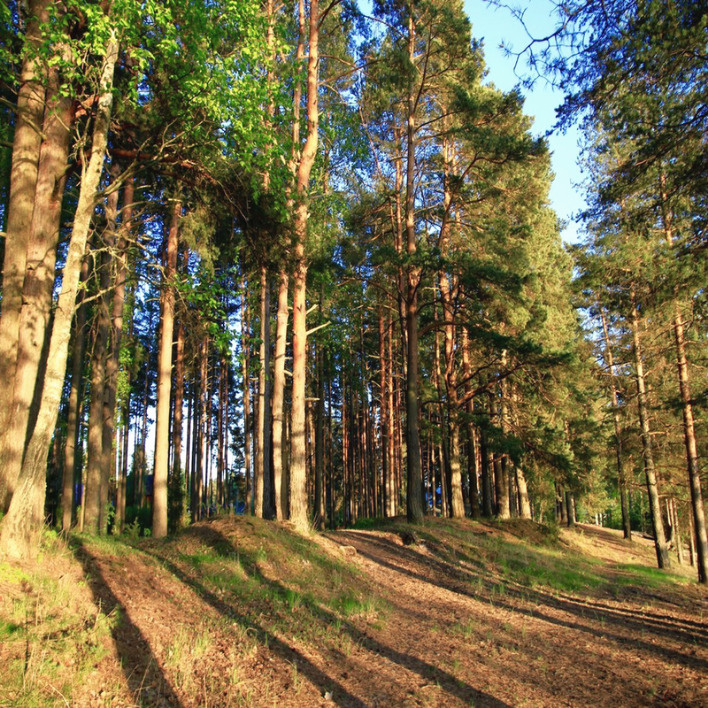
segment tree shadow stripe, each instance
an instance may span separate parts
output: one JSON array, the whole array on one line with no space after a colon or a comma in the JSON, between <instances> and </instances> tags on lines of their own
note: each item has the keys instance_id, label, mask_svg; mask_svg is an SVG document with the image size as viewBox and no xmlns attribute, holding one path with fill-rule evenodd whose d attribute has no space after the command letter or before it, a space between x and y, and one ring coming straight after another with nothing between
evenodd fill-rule
<instances>
[{"instance_id":1,"label":"tree shadow stripe","mask_svg":"<svg viewBox=\"0 0 708 708\"><path fill-rule=\"evenodd\" d=\"M86 580L91 590L96 607L107 615L119 607L120 611L119 619L111 629L111 634L120 659L123 672L134 699L139 705L154 706L171 706L181 708L182 704L170 682L164 673L147 640L137 625L132 621L128 612L118 599L99 568L97 560L80 540L73 538L69 544L76 559L81 563ZM155 686L158 695L149 695L153 692L145 687Z\"/></svg>"}]
</instances>

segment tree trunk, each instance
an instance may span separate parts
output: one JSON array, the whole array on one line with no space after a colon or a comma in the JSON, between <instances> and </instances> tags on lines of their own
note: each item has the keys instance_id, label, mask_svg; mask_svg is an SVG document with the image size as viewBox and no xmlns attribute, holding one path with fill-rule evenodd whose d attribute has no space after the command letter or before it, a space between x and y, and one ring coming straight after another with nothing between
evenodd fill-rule
<instances>
[{"instance_id":1,"label":"tree trunk","mask_svg":"<svg viewBox=\"0 0 708 708\"><path fill-rule=\"evenodd\" d=\"M303 531L307 529L307 498L306 421L305 398L307 362L306 290L307 268L306 247L307 227L309 215L309 202L308 197L310 176L317 152L319 112L318 96L319 32L319 0L310 0L309 47L307 82L307 138L301 154L297 171L297 203L294 226L295 242L295 267L293 291L293 367L291 427L290 492L290 518L297 529Z\"/></svg>"},{"instance_id":2,"label":"tree trunk","mask_svg":"<svg viewBox=\"0 0 708 708\"><path fill-rule=\"evenodd\" d=\"M115 267L111 308L111 343L106 368L103 433L102 486L102 496L108 494L110 478L115 474L115 461L112 453L115 435L115 417L117 398L117 388L120 358L127 272L127 254L128 242L126 236L131 227L133 208L134 189L132 179L128 179L123 192L123 205L116 252L113 260ZM101 528L107 527L107 518L101 518ZM116 509L115 523L120 526L121 521L118 517ZM118 498L116 498L116 507L118 506ZM118 480L117 491L120 485Z\"/></svg>"},{"instance_id":3,"label":"tree trunk","mask_svg":"<svg viewBox=\"0 0 708 708\"><path fill-rule=\"evenodd\" d=\"M275 490L275 511L277 520L284 520L288 506L287 501L287 487L284 483L283 475L284 461L284 405L285 383L285 368L288 316L288 292L289 278L284 266L280 268L277 319L274 365L272 413L273 423L273 477Z\"/></svg>"},{"instance_id":4,"label":"tree trunk","mask_svg":"<svg viewBox=\"0 0 708 708\"><path fill-rule=\"evenodd\" d=\"M673 326L676 346L676 360L682 406L687 468L695 533L698 582L703 584L708 583L708 533L706 529L705 512L702 496L699 461L696 440L689 374L686 353L683 315L676 292ZM670 246L674 241L673 223L673 214L669 204L665 176L662 171L660 178L660 191L663 227L667 242Z\"/></svg>"},{"instance_id":5,"label":"tree trunk","mask_svg":"<svg viewBox=\"0 0 708 708\"><path fill-rule=\"evenodd\" d=\"M106 357L110 320L107 298L110 279L110 255L104 240L94 255L94 268L99 280L99 296L96 301L96 307L93 330L94 334L91 364L90 401L87 448L88 452L87 458L84 512L84 530L97 535L101 529L101 498L103 451L104 396L105 392ZM117 197L116 191L110 197Z\"/></svg>"},{"instance_id":6,"label":"tree trunk","mask_svg":"<svg viewBox=\"0 0 708 708\"><path fill-rule=\"evenodd\" d=\"M269 518L270 496L271 487L270 482L270 295L267 269L266 265L262 263L260 271L260 352L258 388L258 404L256 434L256 452L254 478L255 500L255 513L258 518Z\"/></svg>"},{"instance_id":7,"label":"tree trunk","mask_svg":"<svg viewBox=\"0 0 708 708\"><path fill-rule=\"evenodd\" d=\"M243 355L242 372L242 395L244 415L244 464L246 504L246 514L254 514L253 487L251 465L251 448L252 444L251 429L251 405L250 382L250 310L248 304L246 277L242 278L242 316L241 335Z\"/></svg>"},{"instance_id":8,"label":"tree trunk","mask_svg":"<svg viewBox=\"0 0 708 708\"><path fill-rule=\"evenodd\" d=\"M522 519L531 519L532 517L531 508L526 479L522 467L518 464L515 469L519 498L519 514Z\"/></svg>"},{"instance_id":9,"label":"tree trunk","mask_svg":"<svg viewBox=\"0 0 708 708\"><path fill-rule=\"evenodd\" d=\"M634 350L636 383L638 394L637 399L641 433L644 466L654 537L658 568L670 568L670 560L661 513L654 462L652 441L649 422L645 380L641 344L639 334L639 318L637 304L632 290L632 314L631 321Z\"/></svg>"},{"instance_id":10,"label":"tree trunk","mask_svg":"<svg viewBox=\"0 0 708 708\"><path fill-rule=\"evenodd\" d=\"M683 416L684 434L693 520L696 536L696 563L699 583L708 583L708 538L702 494L699 461L696 438L690 384L685 344L684 323L680 307L677 301L675 310L674 325L674 331L676 346L676 356Z\"/></svg>"},{"instance_id":11,"label":"tree trunk","mask_svg":"<svg viewBox=\"0 0 708 708\"><path fill-rule=\"evenodd\" d=\"M570 527L574 527L576 522L573 495L571 491L567 490L565 493L565 504L567 525L570 529Z\"/></svg>"},{"instance_id":12,"label":"tree trunk","mask_svg":"<svg viewBox=\"0 0 708 708\"><path fill-rule=\"evenodd\" d=\"M73 519L75 475L77 465L76 450L79 440L79 414L81 406L81 398L83 394L83 382L85 327L87 305L83 303L83 296L84 290L81 286L77 300L77 310L75 318L74 337L72 356L72 365L71 386L68 407L66 439L64 454L64 472L62 502L63 515L62 528L64 532L69 532ZM89 271L89 260L85 258L82 264L80 280L82 285L87 282Z\"/></svg>"},{"instance_id":13,"label":"tree trunk","mask_svg":"<svg viewBox=\"0 0 708 708\"><path fill-rule=\"evenodd\" d=\"M99 525L100 532L104 534L108 531L110 500L110 482L115 476L114 440L115 428L115 409L117 393L117 382L125 290L125 252L126 244L122 232L120 236L121 246L117 247L118 190L114 189L106 198L106 209L107 227L105 231L104 241L108 254L108 261L110 268L108 275L109 285L103 294L105 311L109 314L108 330L109 338L104 369L104 389L102 417L101 482L100 488ZM119 176L118 166L113 164L109 170L114 186Z\"/></svg>"},{"instance_id":14,"label":"tree trunk","mask_svg":"<svg viewBox=\"0 0 708 708\"><path fill-rule=\"evenodd\" d=\"M405 308L407 349L406 406L407 493L407 520L412 523L423 523L422 485L422 471L420 450L419 409L418 401L419 393L418 286L420 278L420 268L412 264L407 267ZM407 149L405 221L408 258L414 258L417 249L415 227L415 144L416 122L416 92L412 79L410 79L407 101L407 130L406 139ZM416 36L412 12L408 20L408 45L409 61L414 65Z\"/></svg>"},{"instance_id":15,"label":"tree trunk","mask_svg":"<svg viewBox=\"0 0 708 708\"><path fill-rule=\"evenodd\" d=\"M616 459L622 519L622 523L624 538L631 541L631 528L629 503L626 478L622 456L620 413L614 367L613 357L606 317L602 307L598 304L605 342L605 355L610 377L610 387L613 410L613 420L614 426Z\"/></svg>"},{"instance_id":16,"label":"tree trunk","mask_svg":"<svg viewBox=\"0 0 708 708\"><path fill-rule=\"evenodd\" d=\"M485 518L492 518L494 511L494 504L492 488L493 487L494 459L493 453L488 449L486 432L483 431L480 436L481 457L482 465L482 513Z\"/></svg>"},{"instance_id":17,"label":"tree trunk","mask_svg":"<svg viewBox=\"0 0 708 708\"><path fill-rule=\"evenodd\" d=\"M314 527L321 531L325 526L324 463L324 379L323 354L320 347L315 354L316 364L316 392L314 433L315 437L315 484L314 507Z\"/></svg>"},{"instance_id":18,"label":"tree trunk","mask_svg":"<svg viewBox=\"0 0 708 708\"><path fill-rule=\"evenodd\" d=\"M0 553L14 559L34 558L38 550L43 518L47 455L57 418L66 369L71 328L83 259L105 156L113 97L112 92L114 69L118 53L117 43L112 36L108 43L101 78L90 158L83 174L66 263L49 346L46 374L43 385L39 415L25 455L16 493L0 528Z\"/></svg>"},{"instance_id":19,"label":"tree trunk","mask_svg":"<svg viewBox=\"0 0 708 708\"><path fill-rule=\"evenodd\" d=\"M19 327L22 305L22 297L38 173L45 99L45 67L40 57L34 55L42 40L40 26L47 21L49 0L30 0L28 10L29 21L26 29L25 43L30 49L22 64L17 97L15 130L13 140L2 278L2 314L0 318L0 380L3 384L0 388L0 432L8 428L12 404L13 386L20 333ZM0 465L0 509L5 511L9 503L3 469Z\"/></svg>"},{"instance_id":20,"label":"tree trunk","mask_svg":"<svg viewBox=\"0 0 708 708\"><path fill-rule=\"evenodd\" d=\"M173 452L172 475L174 482L173 489L183 489L181 453L182 455L183 421L183 416L185 381L184 351L185 347L185 330L183 321L178 320L175 354L175 381L174 404L173 433ZM184 512L186 495L182 490L180 494L178 514L176 521L178 526L182 523L180 521Z\"/></svg>"},{"instance_id":21,"label":"tree trunk","mask_svg":"<svg viewBox=\"0 0 708 708\"><path fill-rule=\"evenodd\" d=\"M174 279L176 273L180 222L182 214L182 203L177 198L173 203L164 252L164 266L160 307L160 334L158 354L157 388L153 490L153 505L152 534L154 538L163 538L168 534L168 494L170 431L170 407L172 376L172 354L174 327L174 306L175 302Z\"/></svg>"},{"instance_id":22,"label":"tree trunk","mask_svg":"<svg viewBox=\"0 0 708 708\"><path fill-rule=\"evenodd\" d=\"M462 490L462 478L459 411L457 388L457 369L455 363L456 334L453 299L456 287L454 275L451 282L446 270L442 269L439 273L439 285L443 308L445 373L444 377L447 399L449 438L449 460L451 475L450 483L451 491L451 517L460 519L466 515ZM439 239L441 255L445 260L449 257L450 245L450 213L452 206L452 194L451 179L454 168L453 149L448 139L443 137L443 175L444 179L443 212ZM443 123L443 129L448 127Z\"/></svg>"},{"instance_id":23,"label":"tree trunk","mask_svg":"<svg viewBox=\"0 0 708 708\"><path fill-rule=\"evenodd\" d=\"M42 385L42 361L49 332L61 209L67 169L71 119L71 100L60 93L60 79L55 68L49 75L43 127L43 140L40 148L33 213L30 226L21 299L22 303L17 333L16 362L14 373L4 384L12 387L12 401L5 427L0 434L0 510L7 510L23 463L23 456L34 425L34 400ZM8 308L8 316L12 318L12 311ZM14 349L9 354L11 362Z\"/></svg>"}]
</instances>

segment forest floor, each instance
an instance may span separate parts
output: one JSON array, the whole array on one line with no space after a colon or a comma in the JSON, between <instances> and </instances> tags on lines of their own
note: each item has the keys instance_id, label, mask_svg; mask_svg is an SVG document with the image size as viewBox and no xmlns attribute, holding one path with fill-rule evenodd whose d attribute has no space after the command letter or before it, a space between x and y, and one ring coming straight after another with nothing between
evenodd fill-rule
<instances>
[{"instance_id":1,"label":"forest floor","mask_svg":"<svg viewBox=\"0 0 708 708\"><path fill-rule=\"evenodd\" d=\"M366 529L335 531L303 538L284 525L248 518L224 518L198 524L167 540L47 536L39 563L29 566L0 564L0 706L435 706L708 706L708 593L693 580L692 569L655 570L653 543L637 536L631 546L615 531L588 526L554 532L529 522L480 522L433 519L413 529L398 520Z\"/></svg>"}]
</instances>

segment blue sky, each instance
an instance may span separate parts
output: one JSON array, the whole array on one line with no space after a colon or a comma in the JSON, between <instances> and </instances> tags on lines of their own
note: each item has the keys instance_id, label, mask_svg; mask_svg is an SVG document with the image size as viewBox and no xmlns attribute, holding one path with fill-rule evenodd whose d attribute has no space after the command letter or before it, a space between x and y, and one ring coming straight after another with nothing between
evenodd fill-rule
<instances>
[{"instance_id":1,"label":"blue sky","mask_svg":"<svg viewBox=\"0 0 708 708\"><path fill-rule=\"evenodd\" d=\"M472 23L474 38L484 38L484 53L489 74L487 80L503 90L510 90L519 83L520 79L514 72L514 57L507 57L499 45L503 42L519 52L528 42L528 38L522 26L507 9L490 7L485 0L465 0L465 9ZM559 217L568 223L562 233L564 241L574 242L578 237L578 227L573 221L573 215L585 207L581 188L576 185L583 179L577 162L580 151L578 145L579 132L574 128L564 135L555 133L549 137L555 179L550 194L551 202ZM563 101L563 94L542 80L538 80L531 91L522 89L525 99L525 112L535 118L534 133L543 134L552 127L555 121L555 108ZM552 3L548 0L519 0L513 4L526 8L525 20L531 32L538 36L546 35L553 29ZM519 63L518 69L521 73L527 68L523 58Z\"/></svg>"}]
</instances>

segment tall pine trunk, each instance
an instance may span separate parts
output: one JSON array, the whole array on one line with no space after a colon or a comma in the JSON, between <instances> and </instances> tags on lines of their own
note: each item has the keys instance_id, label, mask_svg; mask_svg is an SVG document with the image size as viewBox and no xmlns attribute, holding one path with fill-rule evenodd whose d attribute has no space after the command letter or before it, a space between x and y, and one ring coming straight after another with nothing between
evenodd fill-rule
<instances>
[{"instance_id":1,"label":"tall pine trunk","mask_svg":"<svg viewBox=\"0 0 708 708\"><path fill-rule=\"evenodd\" d=\"M683 316L677 301L675 310L674 325L674 331L676 346L676 356L683 417L684 435L691 501L691 506L695 535L696 565L698 573L698 582L703 583L708 583L708 539L702 494L699 462L695 430L688 366L686 355L685 338Z\"/></svg>"},{"instance_id":2,"label":"tall pine trunk","mask_svg":"<svg viewBox=\"0 0 708 708\"><path fill-rule=\"evenodd\" d=\"M98 277L99 296L96 301L93 330L94 334L91 361L90 395L87 452L86 477L84 501L84 529L96 535L100 530L103 447L104 400L105 387L106 358L110 321L107 297L111 270L110 255L104 239L96 247L94 257L94 270ZM118 196L115 191L110 198ZM107 212L113 207L107 206Z\"/></svg>"},{"instance_id":3,"label":"tall pine trunk","mask_svg":"<svg viewBox=\"0 0 708 708\"><path fill-rule=\"evenodd\" d=\"M620 413L614 369L614 362L606 316L601 306L599 306L605 344L605 358L609 370L611 398L613 410L613 417L615 440L615 448L622 519L623 534L624 538L631 541L631 527L627 484L622 454L622 441L621 436Z\"/></svg>"},{"instance_id":4,"label":"tall pine trunk","mask_svg":"<svg viewBox=\"0 0 708 708\"><path fill-rule=\"evenodd\" d=\"M267 267L263 263L260 269L260 336L257 420L256 429L256 451L254 477L254 486L255 516L269 518L271 485L270 478L270 322L270 294Z\"/></svg>"},{"instance_id":5,"label":"tall pine trunk","mask_svg":"<svg viewBox=\"0 0 708 708\"><path fill-rule=\"evenodd\" d=\"M287 500L287 487L284 483L284 405L285 383L285 366L288 318L288 294L289 278L286 269L281 267L279 278L278 303L274 360L273 392L272 396L273 462L273 474L275 498L275 513L278 521L285 518L288 505Z\"/></svg>"},{"instance_id":6,"label":"tall pine trunk","mask_svg":"<svg viewBox=\"0 0 708 708\"><path fill-rule=\"evenodd\" d=\"M182 214L182 205L180 199L173 201L165 247L164 266L160 307L160 333L158 355L156 418L153 496L152 536L156 538L162 538L167 535L168 513L168 493L170 434L170 409L175 296L174 287L174 277L176 273L178 247L179 225Z\"/></svg>"},{"instance_id":7,"label":"tall pine trunk","mask_svg":"<svg viewBox=\"0 0 708 708\"><path fill-rule=\"evenodd\" d=\"M412 523L423 523L422 470L420 449L419 408L418 402L419 390L418 287L420 279L420 268L410 263L407 268L406 277L405 315L407 348L406 355L407 368L406 387L406 439L407 461L407 520ZM414 257L417 249L415 227L415 154L416 108L417 97L412 77L409 81L407 104L407 126L406 141L407 149L405 221L407 252L410 259ZM408 21L408 50L410 63L414 66L416 37L412 13Z\"/></svg>"},{"instance_id":8,"label":"tall pine trunk","mask_svg":"<svg viewBox=\"0 0 708 708\"><path fill-rule=\"evenodd\" d=\"M307 460L306 437L306 403L305 398L307 363L306 284L308 267L306 249L309 213L309 188L310 176L317 152L319 112L318 96L319 72L319 0L311 0L309 11L309 50L307 76L307 135L297 168L296 201L294 228L295 242L295 268L293 284L293 366L291 426L290 487L290 518L297 529L303 531L307 529Z\"/></svg>"},{"instance_id":9,"label":"tall pine trunk","mask_svg":"<svg viewBox=\"0 0 708 708\"><path fill-rule=\"evenodd\" d=\"M654 463L653 448L648 415L648 410L644 369L641 343L639 333L639 320L638 307L632 290L632 305L631 323L635 364L635 373L637 390L638 394L637 398L641 435L643 457L651 517L654 535L658 568L670 568L670 561L668 545L666 540L661 510Z\"/></svg>"},{"instance_id":10,"label":"tall pine trunk","mask_svg":"<svg viewBox=\"0 0 708 708\"><path fill-rule=\"evenodd\" d=\"M34 56L41 41L41 25L47 21L49 0L33 0L28 3L29 22L26 29L25 44L28 48L20 73L16 107L16 120L13 141L2 277L2 308L0 320L0 380L3 384L0 388L0 432L7 429L10 417L18 347L23 288L37 181L46 90L44 65L39 56ZM0 465L0 509L6 510L9 500L4 465Z\"/></svg>"},{"instance_id":11,"label":"tall pine trunk","mask_svg":"<svg viewBox=\"0 0 708 708\"><path fill-rule=\"evenodd\" d=\"M250 310L248 303L246 281L245 276L242 281L242 323L241 334L243 354L242 367L242 395L244 415L244 467L246 494L246 513L253 514L253 488L251 464L251 449L252 445L251 424L252 419L251 412L250 367L250 346L249 342L250 332Z\"/></svg>"},{"instance_id":12,"label":"tall pine trunk","mask_svg":"<svg viewBox=\"0 0 708 708\"><path fill-rule=\"evenodd\" d=\"M62 498L62 507L63 511L62 528L64 532L68 532L72 525L73 517L75 478L77 463L76 451L79 439L79 415L83 390L83 381L85 330L87 305L83 303L83 288L81 286L77 300L77 309L74 326L74 338L72 354L72 364L71 385L68 406L66 440L64 452L64 472ZM80 281L83 285L88 280L89 262L85 257L82 266Z\"/></svg>"},{"instance_id":13,"label":"tall pine trunk","mask_svg":"<svg viewBox=\"0 0 708 708\"><path fill-rule=\"evenodd\" d=\"M52 69L49 74L42 130L43 138L39 153L37 177L34 195L34 206L30 226L21 299L22 303L17 334L15 375L3 384L12 388L12 400L4 429L0 430L0 510L6 510L11 500L23 462L26 445L32 435L34 400L42 385L43 355L50 327L52 299L55 276L56 251L59 239L60 217L67 169L72 107L70 98L62 95L58 70Z\"/></svg>"},{"instance_id":14,"label":"tall pine trunk","mask_svg":"<svg viewBox=\"0 0 708 708\"><path fill-rule=\"evenodd\" d=\"M43 512L46 483L46 466L49 447L59 411L67 360L72 320L73 319L82 263L104 162L113 98L112 93L114 70L118 54L118 46L113 36L108 43L101 77L90 157L82 175L81 185L65 267L49 345L46 373L42 389L40 411L24 459L17 489L0 529L0 553L10 558L33 558L37 554L44 517Z\"/></svg>"}]
</instances>

